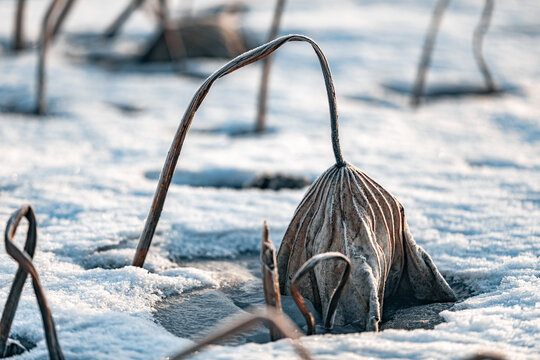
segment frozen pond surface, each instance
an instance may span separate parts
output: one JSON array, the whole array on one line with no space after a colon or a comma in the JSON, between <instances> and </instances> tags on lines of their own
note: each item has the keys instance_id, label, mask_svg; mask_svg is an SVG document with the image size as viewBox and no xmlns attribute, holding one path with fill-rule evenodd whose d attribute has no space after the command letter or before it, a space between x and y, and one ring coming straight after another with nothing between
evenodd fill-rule
<instances>
[{"instance_id":1,"label":"frozen pond surface","mask_svg":"<svg viewBox=\"0 0 540 360\"><path fill-rule=\"evenodd\" d=\"M210 260L186 261L178 265L208 270L215 274L223 285L221 289L204 289L194 290L181 295L172 296L161 301L155 305L154 319L174 335L192 339L200 338L216 329L216 325L222 325L225 318L250 310L251 306L264 305L264 300L259 257L246 255L234 260ZM408 330L421 329L431 329L445 320L438 314L453 307L454 303L412 304L404 304L394 299L388 299L385 304L381 329L404 329ZM305 320L290 296L282 296L283 311L305 332L306 328ZM270 341L267 329L261 327L258 331L248 333L244 336L237 336L226 343L230 345L251 342L261 343ZM455 278L450 278L449 282L458 297L458 303L473 295L474 291ZM320 333L324 333L322 319L306 298L311 311L316 317L317 328ZM352 327L336 328L331 332L335 334L358 332Z\"/></svg>"},{"instance_id":2,"label":"frozen pond surface","mask_svg":"<svg viewBox=\"0 0 540 360\"><path fill-rule=\"evenodd\" d=\"M52 112L44 118L0 111L0 227L21 204L31 203L39 220L35 261L54 316L60 341L67 359L161 359L192 343L193 336L229 313L247 310L247 305L261 301L258 258L263 220L268 220L273 244L277 247L306 188L271 190L243 186L261 174L279 174L311 181L333 164L326 96L317 60L307 44L289 43L275 54L270 89L268 122L271 130L262 136L241 136L253 127L260 66L252 65L218 81L196 115L144 269L129 267L156 187L158 175L183 112L202 81L201 77L173 75L167 67L108 68L73 58L73 41L100 33L126 5L121 1L78 1L65 32L50 49L47 94ZM540 348L540 66L540 3L535 0L497 0L492 25L484 42L485 56L497 84L507 91L495 96L434 97L416 111L409 108L406 90L414 78L424 36L434 4L429 0L385 1L338 0L297 0L288 2L281 33L303 33L317 41L325 53L334 76L340 119L341 143L345 159L368 174L402 201L412 233L463 299L454 305L440 304L404 309L385 305L385 331L311 336L301 338L316 359L462 359L479 351L497 351L512 359L538 359ZM483 85L471 52L471 38L483 1L452 0L442 24L427 83L427 94ZM0 51L0 110L33 108L37 51L32 48L18 56ZM30 283L26 283L11 334L33 348L17 359L48 359L41 321ZM253 338L232 340L233 346L214 346L198 354L197 359L291 358L292 350L288 340L268 343L254 332ZM102 49L113 55L128 55L151 36L156 21L143 11L134 15L114 47ZM240 21L242 28L263 40L274 3L248 0L251 10ZM28 0L26 37L35 43L47 1ZM0 250L0 304L4 303L17 267L13 260ZM15 0L0 1L0 43L9 44ZM217 60L191 64L194 73L211 73L224 62ZM213 0L194 1L195 12L218 1ZM20 245L25 233L21 227L16 240Z\"/></svg>"}]
</instances>

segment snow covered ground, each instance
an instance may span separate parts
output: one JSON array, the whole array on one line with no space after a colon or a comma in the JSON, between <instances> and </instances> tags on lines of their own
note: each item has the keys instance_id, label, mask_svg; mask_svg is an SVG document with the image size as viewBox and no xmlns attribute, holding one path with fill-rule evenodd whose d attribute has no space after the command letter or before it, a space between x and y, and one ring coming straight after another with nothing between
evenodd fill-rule
<instances>
[{"instance_id":1,"label":"snow covered ground","mask_svg":"<svg viewBox=\"0 0 540 360\"><path fill-rule=\"evenodd\" d=\"M72 48L65 35L52 48L48 70L48 96L52 114L44 118L0 112L0 227L21 204L30 203L37 214L39 235L35 260L53 312L64 353L69 359L160 359L191 342L172 335L153 320L154 307L162 298L205 288L220 288L226 281L208 269L178 266L178 258L220 258L258 252L263 219L268 221L276 248L305 189L273 191L196 187L180 184L194 174L210 182L226 178L243 184L258 173L271 172L315 178L333 164L326 96L318 62L308 44L289 43L276 53L270 88L268 135L231 137L229 131L253 126L260 67L255 64L218 81L195 118L178 165L179 181L172 185L144 270L127 266L132 259L168 148L184 109L202 80L163 72L111 71L67 57ZM301 33L312 37L324 50L334 74L340 117L341 142L345 159L363 170L401 199L417 243L426 249L445 276L467 286L475 295L441 314L445 320L434 329L305 337L301 339L317 359L461 359L477 351L497 351L512 359L540 359L540 343L540 46L540 4L536 1L497 1L491 29L485 40L485 55L499 86L516 89L502 96L449 99L430 103L415 111L407 107L407 96L387 90L385 84L411 84L434 1L294 0L287 4L281 33ZM452 2L443 22L428 79L428 88L444 84L483 84L471 53L471 36L484 2L459 0ZM18 55L0 54L0 105L33 106L36 57L35 49ZM67 35L101 32L124 5L124 1L79 1L65 26ZM38 345L20 359L48 358L40 318L30 283L26 284L11 334ZM294 356L288 340L274 343L212 348L198 355L200 359L283 358ZM262 41L270 20L273 2L249 1L251 10L242 20L242 27ZM140 12L127 25L122 38L144 41L152 31L152 19ZM15 261L0 251L0 304L5 302L16 268ZM28 37L34 41L47 1L28 0ZM15 1L0 2L0 43L9 43ZM206 62L202 68L210 72L224 62ZM195 11L217 1L195 1ZM21 227L17 237L21 243L25 232ZM127 105L136 111L122 111Z\"/></svg>"}]
</instances>

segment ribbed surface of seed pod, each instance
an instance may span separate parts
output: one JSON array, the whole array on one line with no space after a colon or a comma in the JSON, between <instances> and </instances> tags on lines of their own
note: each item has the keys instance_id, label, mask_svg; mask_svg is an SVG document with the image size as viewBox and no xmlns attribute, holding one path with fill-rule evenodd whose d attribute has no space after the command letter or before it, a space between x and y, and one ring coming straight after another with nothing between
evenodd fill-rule
<instances>
[{"instance_id":1,"label":"ribbed surface of seed pod","mask_svg":"<svg viewBox=\"0 0 540 360\"><path fill-rule=\"evenodd\" d=\"M277 259L281 294L289 295L292 278L305 261L316 254L332 251L340 252L349 257L352 267L350 279L344 290L336 312L335 325L352 324L361 330L377 331L382 315L384 299L416 300L423 303L455 301L455 295L436 267L428 254L415 243L405 219L403 207L392 195L360 170L349 164L343 166L335 165L322 174L312 185L298 207L281 243ZM300 291L324 315L333 290L340 279L344 265L338 262L329 262L319 265L299 286Z\"/></svg>"}]
</instances>

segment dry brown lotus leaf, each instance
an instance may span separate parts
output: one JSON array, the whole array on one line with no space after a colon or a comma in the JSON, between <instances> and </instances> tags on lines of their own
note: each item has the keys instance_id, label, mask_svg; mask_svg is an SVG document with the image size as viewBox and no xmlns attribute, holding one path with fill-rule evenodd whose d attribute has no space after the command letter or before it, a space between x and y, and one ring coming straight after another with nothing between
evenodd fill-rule
<instances>
[{"instance_id":1,"label":"dry brown lotus leaf","mask_svg":"<svg viewBox=\"0 0 540 360\"><path fill-rule=\"evenodd\" d=\"M297 209L283 239L277 256L280 287L282 294L290 295L291 279L306 260L319 253L334 251L343 253L350 259L352 266L350 280L344 290L336 312L335 325L352 324L361 330L377 331L382 314L384 300L395 296L401 299L413 299L422 302L440 302L455 301L455 295L436 267L428 254L415 243L405 219L403 207L395 197L357 168L349 164L334 165L319 177L312 185ZM343 269L341 264L336 262L324 264L314 269L309 280L300 283L299 288L303 296L309 299L324 316L332 293Z\"/></svg>"}]
</instances>

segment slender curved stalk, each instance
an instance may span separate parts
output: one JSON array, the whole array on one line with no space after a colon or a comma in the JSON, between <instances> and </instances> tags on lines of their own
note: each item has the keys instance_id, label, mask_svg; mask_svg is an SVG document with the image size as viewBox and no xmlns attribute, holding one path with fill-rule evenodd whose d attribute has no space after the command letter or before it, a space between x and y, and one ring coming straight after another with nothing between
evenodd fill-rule
<instances>
[{"instance_id":1,"label":"slender curved stalk","mask_svg":"<svg viewBox=\"0 0 540 360\"><path fill-rule=\"evenodd\" d=\"M115 37L123 25L129 18L133 12L141 6L144 0L132 0L128 5L122 12L107 29L103 35L104 38L109 39Z\"/></svg>"},{"instance_id":2,"label":"slender curved stalk","mask_svg":"<svg viewBox=\"0 0 540 360\"><path fill-rule=\"evenodd\" d=\"M439 0L434 10L424 43L415 81L411 96L411 105L417 107L420 103L420 99L424 91L427 71L431 60L431 57L436 40L437 34L446 8L450 0Z\"/></svg>"},{"instance_id":3,"label":"slender curved stalk","mask_svg":"<svg viewBox=\"0 0 540 360\"><path fill-rule=\"evenodd\" d=\"M8 339L14 317L20 298L24 284L28 274L26 270L20 265L17 271L9 294L4 308L0 322L0 357L4 357ZM35 216L31 207L25 206L20 209L10 218L7 229L17 227L19 221L24 217L28 219L29 226L24 247L24 250L31 259L33 257L35 250L37 236L36 231L36 223Z\"/></svg>"},{"instance_id":4,"label":"slender curved stalk","mask_svg":"<svg viewBox=\"0 0 540 360\"><path fill-rule=\"evenodd\" d=\"M181 121L172 143L162 170L151 208L141 235L133 262L133 266L142 267L149 249L166 197L182 148L185 138L188 132L195 114L213 85L218 79L243 67L259 60L269 55L289 41L303 41L310 44L318 57L326 87L331 119L331 136L336 165L340 167L345 166L339 143L337 106L335 92L329 65L320 47L311 39L302 35L286 35L238 56L227 63L207 78L194 95Z\"/></svg>"},{"instance_id":5,"label":"slender curved stalk","mask_svg":"<svg viewBox=\"0 0 540 360\"><path fill-rule=\"evenodd\" d=\"M473 50L476 62L484 78L488 92L493 92L497 90L491 74L488 68L483 55L483 39L489 28L494 8L494 0L486 0L485 3L480 20L474 31L473 40Z\"/></svg>"},{"instance_id":6,"label":"slender curved stalk","mask_svg":"<svg viewBox=\"0 0 540 360\"><path fill-rule=\"evenodd\" d=\"M263 227L262 245L261 248L261 254L262 276L264 295L267 306L272 307L278 312L282 313L281 298L279 288L279 277L277 271L277 264L275 247L269 239L269 230L266 220ZM270 332L271 340L275 341L281 338L279 330L272 326L270 326Z\"/></svg>"},{"instance_id":7,"label":"slender curved stalk","mask_svg":"<svg viewBox=\"0 0 540 360\"><path fill-rule=\"evenodd\" d=\"M175 70L178 72L183 69L183 64L182 60L186 58L186 51L183 40L180 34L172 29L169 25L169 20L168 16L169 12L166 0L159 0L159 11L158 16L161 30L163 33L164 42L169 56L174 65Z\"/></svg>"},{"instance_id":8,"label":"slender curved stalk","mask_svg":"<svg viewBox=\"0 0 540 360\"><path fill-rule=\"evenodd\" d=\"M340 281L334 290L327 308L324 324L326 331L330 331L333 327L334 317L338 302L344 287L349 277L351 269L351 264L349 259L341 253L337 252L326 252L312 257L301 266L292 279L290 290L294 300L306 320L308 328L307 331L307 335L313 334L315 329L315 321L304 300L298 289L298 283L301 278L310 272L320 263L329 260L335 259L343 261L346 263L346 267L342 274Z\"/></svg>"},{"instance_id":9,"label":"slender curved stalk","mask_svg":"<svg viewBox=\"0 0 540 360\"><path fill-rule=\"evenodd\" d=\"M37 96L35 110L36 114L41 115L46 112L45 85L45 79L46 57L48 46L52 36L56 17L59 9L63 8L65 5L67 0L53 0L45 15L42 24L42 28L39 49L39 56L37 80Z\"/></svg>"},{"instance_id":10,"label":"slender curved stalk","mask_svg":"<svg viewBox=\"0 0 540 360\"><path fill-rule=\"evenodd\" d=\"M54 39L58 34L64 23L67 16L70 12L76 0L68 0L60 12L54 25L53 32L50 39Z\"/></svg>"},{"instance_id":11,"label":"slender curved stalk","mask_svg":"<svg viewBox=\"0 0 540 360\"><path fill-rule=\"evenodd\" d=\"M17 4L13 37L13 43L12 47L15 52L21 51L24 47L24 18L25 6L26 0L18 0Z\"/></svg>"},{"instance_id":12,"label":"slender curved stalk","mask_svg":"<svg viewBox=\"0 0 540 360\"><path fill-rule=\"evenodd\" d=\"M262 133L265 129L267 106L268 91L270 70L271 68L271 57L266 57L263 61L262 71L258 97L257 116L255 130L256 133ZM276 0L276 4L274 12L271 26L267 41L270 41L277 37L285 4L285 0Z\"/></svg>"},{"instance_id":13,"label":"slender curved stalk","mask_svg":"<svg viewBox=\"0 0 540 360\"><path fill-rule=\"evenodd\" d=\"M5 351L5 345L17 307L26 276L30 274L32 278L32 283L41 313L50 360L63 360L64 358L60 345L58 341L53 318L42 286L37 272L32 262L36 244L36 222L34 213L31 207L27 205L21 208L12 215L9 220L5 232L5 243L6 251L13 259L19 263L19 268L16 274L0 323L0 337L2 341L0 345L4 346L2 353ZM25 246L22 252L13 242L18 225L24 216L28 219L29 225Z\"/></svg>"},{"instance_id":14,"label":"slender curved stalk","mask_svg":"<svg viewBox=\"0 0 540 360\"><path fill-rule=\"evenodd\" d=\"M226 328L215 333L182 351L170 357L171 360L179 360L187 357L207 346L228 338L238 333L246 331L252 328L256 325L262 323L267 326L272 326L279 330L283 336L290 338L295 349L299 356L303 359L308 360L312 359L308 352L298 339L300 330L285 316L281 313L277 312L271 307L267 307L264 311L260 311L256 313L238 317L238 320Z\"/></svg>"}]
</instances>

